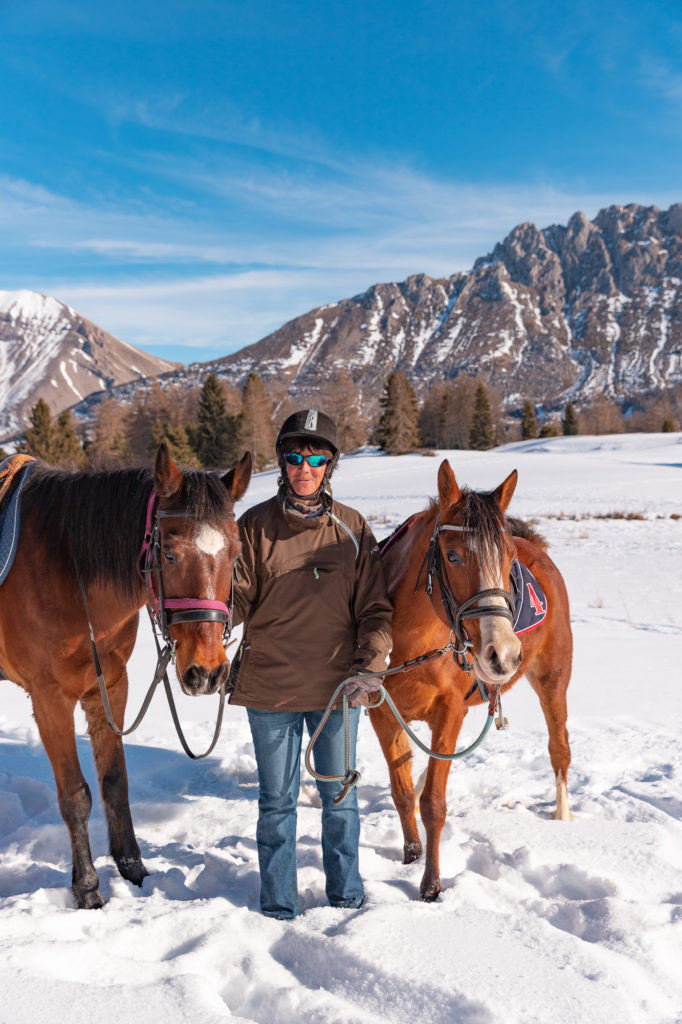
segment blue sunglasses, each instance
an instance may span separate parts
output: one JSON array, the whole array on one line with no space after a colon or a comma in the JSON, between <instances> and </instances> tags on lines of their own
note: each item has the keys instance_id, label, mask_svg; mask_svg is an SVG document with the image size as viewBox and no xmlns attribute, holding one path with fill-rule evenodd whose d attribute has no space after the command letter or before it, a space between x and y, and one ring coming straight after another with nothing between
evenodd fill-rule
<instances>
[{"instance_id":1,"label":"blue sunglasses","mask_svg":"<svg viewBox=\"0 0 682 1024\"><path fill-rule=\"evenodd\" d=\"M320 468L326 465L331 459L325 455L311 454L304 455L297 452L291 452L284 455L285 461L290 465L298 467L306 460L309 466L313 468Z\"/></svg>"}]
</instances>

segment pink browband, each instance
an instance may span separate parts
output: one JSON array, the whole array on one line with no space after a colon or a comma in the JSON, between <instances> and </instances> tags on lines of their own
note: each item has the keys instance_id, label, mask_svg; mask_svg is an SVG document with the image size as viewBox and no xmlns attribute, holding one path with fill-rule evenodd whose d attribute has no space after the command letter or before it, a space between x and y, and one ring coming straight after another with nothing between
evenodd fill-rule
<instances>
[{"instance_id":1,"label":"pink browband","mask_svg":"<svg viewBox=\"0 0 682 1024\"><path fill-rule=\"evenodd\" d=\"M171 610L190 609L199 608L213 610L218 610L227 612L227 606L224 602L200 599L184 598L186 599L164 599L164 607Z\"/></svg>"},{"instance_id":2,"label":"pink browband","mask_svg":"<svg viewBox=\"0 0 682 1024\"><path fill-rule=\"evenodd\" d=\"M230 610L224 602L197 598L165 598L160 602L151 585L151 575L154 544L156 543L153 528L153 511L157 496L155 489L152 490L147 507L144 539L138 557L138 572L151 593L155 614L158 620L166 619L168 626L178 621L221 621L227 624L230 620ZM183 612L195 612L197 611L205 612L209 614L182 616ZM182 613L176 616L166 616L166 611ZM160 568L158 568L159 585L161 587ZM182 511L178 511L177 515L183 515Z\"/></svg>"}]
</instances>

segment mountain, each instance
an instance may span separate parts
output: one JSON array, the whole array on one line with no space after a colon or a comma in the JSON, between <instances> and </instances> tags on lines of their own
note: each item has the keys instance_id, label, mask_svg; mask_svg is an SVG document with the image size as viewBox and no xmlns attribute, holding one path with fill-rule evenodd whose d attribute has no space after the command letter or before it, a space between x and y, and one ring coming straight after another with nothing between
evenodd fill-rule
<instances>
[{"instance_id":1,"label":"mountain","mask_svg":"<svg viewBox=\"0 0 682 1024\"><path fill-rule=\"evenodd\" d=\"M434 382L450 379L462 373L481 377L500 393L506 411L516 411L526 398L550 411L563 408L568 400L581 404L602 394L627 408L643 398L682 387L682 203L665 210L633 204L606 208L591 222L579 211L566 224L541 229L523 222L469 271L436 280L420 273L400 283L376 284L360 295L304 313L258 342L221 359L182 367L159 378L163 388L200 385L210 372L241 386L251 371L286 385L292 399L311 400L341 368L352 378L368 412L376 411L384 382L391 370L402 369L422 398ZM149 379L131 381L110 390L113 396L126 403L153 384ZM87 419L103 395L100 390L75 408Z\"/></svg>"},{"instance_id":2,"label":"mountain","mask_svg":"<svg viewBox=\"0 0 682 1024\"><path fill-rule=\"evenodd\" d=\"M682 384L682 203L665 210L634 205L604 208L592 222L578 211L566 224L541 229L523 222L469 271L439 279L417 274L400 283L376 284L360 295L307 312L260 341L220 360L184 367L162 378L163 387L200 384L210 371L241 385L251 371L286 383L290 396L311 398L342 367L352 377L368 408L376 408L387 374L401 368L422 398L432 384L465 373L483 378L501 394L505 408L512 412L526 399L550 409L563 407L568 400L581 403L603 394L626 407L639 399ZM139 382L115 390L124 401L147 383Z\"/></svg>"},{"instance_id":3,"label":"mountain","mask_svg":"<svg viewBox=\"0 0 682 1024\"><path fill-rule=\"evenodd\" d=\"M530 223L520 224L469 272L435 280L420 274L398 284L380 284L351 299L320 308L290 322L261 341L213 365L241 381L250 370L289 380L290 394L313 390L342 366L365 392L376 397L390 369L402 369L422 395L434 381L453 377L462 372L481 376L500 392L508 409L526 399L558 407L570 399L585 401L601 393L626 404L636 396L682 382L682 203L664 211L634 205L604 209L592 222L577 212L566 225L540 230Z\"/></svg>"},{"instance_id":4,"label":"mountain","mask_svg":"<svg viewBox=\"0 0 682 1024\"><path fill-rule=\"evenodd\" d=\"M112 336L83 317L63 302L31 291L23 290L14 292L0 291L0 439L6 439L21 430L28 421L30 410L41 396L55 413L80 401L93 391L102 391L134 378L140 379L174 369L177 365L149 355Z\"/></svg>"}]
</instances>

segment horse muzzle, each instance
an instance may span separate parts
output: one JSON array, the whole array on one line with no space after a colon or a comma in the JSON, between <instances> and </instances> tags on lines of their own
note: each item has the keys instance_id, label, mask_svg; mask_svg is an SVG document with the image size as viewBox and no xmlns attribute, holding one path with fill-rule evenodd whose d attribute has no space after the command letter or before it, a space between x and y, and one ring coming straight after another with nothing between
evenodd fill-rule
<instances>
[{"instance_id":1,"label":"horse muzzle","mask_svg":"<svg viewBox=\"0 0 682 1024\"><path fill-rule=\"evenodd\" d=\"M226 662L211 669L195 664L190 665L181 675L178 673L181 687L184 693L190 696L197 696L210 695L218 691L223 683L227 684L230 672L230 662Z\"/></svg>"},{"instance_id":2,"label":"horse muzzle","mask_svg":"<svg viewBox=\"0 0 682 1024\"><path fill-rule=\"evenodd\" d=\"M506 646L500 650L492 644L485 645L479 653L474 656L474 663L477 676L489 685L499 685L508 682L516 672L522 660L522 649L518 638L516 645Z\"/></svg>"}]
</instances>

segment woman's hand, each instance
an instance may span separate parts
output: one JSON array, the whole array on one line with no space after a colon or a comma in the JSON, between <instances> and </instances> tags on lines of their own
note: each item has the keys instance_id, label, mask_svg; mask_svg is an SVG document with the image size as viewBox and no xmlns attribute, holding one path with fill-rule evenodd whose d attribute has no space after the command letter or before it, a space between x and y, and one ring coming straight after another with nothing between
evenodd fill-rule
<instances>
[{"instance_id":1,"label":"woman's hand","mask_svg":"<svg viewBox=\"0 0 682 1024\"><path fill-rule=\"evenodd\" d=\"M356 700L368 694L378 692L384 683L382 677L371 674L366 670L357 668L354 678L347 683L343 690L343 695L350 700Z\"/></svg>"}]
</instances>

